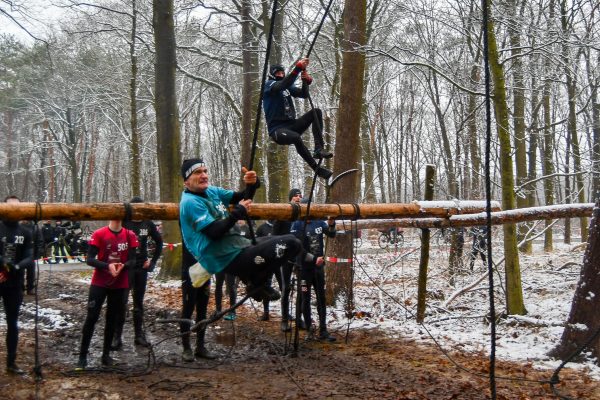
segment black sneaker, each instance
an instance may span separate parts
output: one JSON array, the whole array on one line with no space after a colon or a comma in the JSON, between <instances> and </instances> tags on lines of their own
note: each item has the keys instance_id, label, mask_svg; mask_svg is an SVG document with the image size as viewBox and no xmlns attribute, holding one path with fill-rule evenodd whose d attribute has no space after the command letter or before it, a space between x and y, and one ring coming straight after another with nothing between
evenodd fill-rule
<instances>
[{"instance_id":1,"label":"black sneaker","mask_svg":"<svg viewBox=\"0 0 600 400\"><path fill-rule=\"evenodd\" d=\"M319 334L318 338L320 341L331 342L335 342L336 340L336 338L330 335L328 331L326 330L321 330Z\"/></svg>"},{"instance_id":2,"label":"black sneaker","mask_svg":"<svg viewBox=\"0 0 600 400\"><path fill-rule=\"evenodd\" d=\"M76 365L76 369L81 370L85 369L87 366L87 356L83 355L80 355L78 361Z\"/></svg>"},{"instance_id":3,"label":"black sneaker","mask_svg":"<svg viewBox=\"0 0 600 400\"><path fill-rule=\"evenodd\" d=\"M140 346L144 347L148 347L149 345L148 341L146 340L145 335L142 334L135 337L134 342L134 344Z\"/></svg>"},{"instance_id":4,"label":"black sneaker","mask_svg":"<svg viewBox=\"0 0 600 400\"><path fill-rule=\"evenodd\" d=\"M212 360L217 358L217 356L213 353L209 351L206 347L202 346L201 347L197 347L194 353L195 358L200 358Z\"/></svg>"},{"instance_id":5,"label":"black sneaker","mask_svg":"<svg viewBox=\"0 0 600 400\"><path fill-rule=\"evenodd\" d=\"M333 153L332 153L321 148L316 148L313 153L313 157L316 159L329 159L333 157Z\"/></svg>"},{"instance_id":6,"label":"black sneaker","mask_svg":"<svg viewBox=\"0 0 600 400\"><path fill-rule=\"evenodd\" d=\"M187 348L189 349L184 349L182 353L182 358L184 362L190 362L194 361L195 358L191 348Z\"/></svg>"},{"instance_id":7,"label":"black sneaker","mask_svg":"<svg viewBox=\"0 0 600 400\"><path fill-rule=\"evenodd\" d=\"M316 171L317 175L322 178L326 180L330 180L329 179L332 175L333 174L332 171L326 168L322 167L318 167Z\"/></svg>"},{"instance_id":8,"label":"black sneaker","mask_svg":"<svg viewBox=\"0 0 600 400\"><path fill-rule=\"evenodd\" d=\"M101 358L101 364L104 366L114 366L115 364L115 360L108 354L103 354Z\"/></svg>"},{"instance_id":9,"label":"black sneaker","mask_svg":"<svg viewBox=\"0 0 600 400\"><path fill-rule=\"evenodd\" d=\"M7 365L6 370L7 374L16 375L24 375L26 372L18 367L17 365L13 363L14 364Z\"/></svg>"},{"instance_id":10,"label":"black sneaker","mask_svg":"<svg viewBox=\"0 0 600 400\"><path fill-rule=\"evenodd\" d=\"M262 291L261 289L263 299L267 299L271 301L276 301L282 298L280 292L271 287L267 286L263 286Z\"/></svg>"}]
</instances>

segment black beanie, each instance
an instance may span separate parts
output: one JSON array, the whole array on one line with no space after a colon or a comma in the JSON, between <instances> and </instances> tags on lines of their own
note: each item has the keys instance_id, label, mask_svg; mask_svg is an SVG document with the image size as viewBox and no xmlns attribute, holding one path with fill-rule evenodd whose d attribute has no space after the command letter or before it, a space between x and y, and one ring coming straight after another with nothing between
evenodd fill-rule
<instances>
[{"instance_id":1,"label":"black beanie","mask_svg":"<svg viewBox=\"0 0 600 400\"><path fill-rule=\"evenodd\" d=\"M277 64L272 64L269 70L269 77L272 79L278 80L277 79L275 76L275 74L277 71L281 71L285 72L285 68L283 65Z\"/></svg>"},{"instance_id":2,"label":"black beanie","mask_svg":"<svg viewBox=\"0 0 600 400\"><path fill-rule=\"evenodd\" d=\"M139 196L134 196L130 201L130 203L142 203L145 201Z\"/></svg>"},{"instance_id":3,"label":"black beanie","mask_svg":"<svg viewBox=\"0 0 600 400\"><path fill-rule=\"evenodd\" d=\"M191 175L193 171L200 167L205 165L204 161L200 158L190 158L192 159L187 159L183 161L181 168L181 175L184 181L188 179Z\"/></svg>"},{"instance_id":4,"label":"black beanie","mask_svg":"<svg viewBox=\"0 0 600 400\"><path fill-rule=\"evenodd\" d=\"M300 189L294 188L289 191L288 200L291 201L293 197L301 193Z\"/></svg>"}]
</instances>

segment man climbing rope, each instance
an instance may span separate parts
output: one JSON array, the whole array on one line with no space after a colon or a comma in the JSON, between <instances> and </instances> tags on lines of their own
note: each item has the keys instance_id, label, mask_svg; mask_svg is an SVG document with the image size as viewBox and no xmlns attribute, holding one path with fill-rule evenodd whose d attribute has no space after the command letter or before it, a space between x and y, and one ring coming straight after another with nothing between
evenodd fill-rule
<instances>
[{"instance_id":1,"label":"man climbing rope","mask_svg":"<svg viewBox=\"0 0 600 400\"><path fill-rule=\"evenodd\" d=\"M321 178L327 180L331 177L332 173L329 169L319 166L315 159L331 158L333 154L324 150L322 111L316 108L297 118L294 103L292 97L309 98L309 86L313 80L306 70L309 63L309 58L303 58L296 63L294 68L289 74L285 75L285 68L281 65L271 65L269 78L265 84L263 95L263 104L269 135L273 141L281 145L294 145L298 153ZM315 147L312 155L303 142L301 135L311 124ZM294 84L299 74L301 76L302 87L298 89Z\"/></svg>"},{"instance_id":2,"label":"man climbing rope","mask_svg":"<svg viewBox=\"0 0 600 400\"><path fill-rule=\"evenodd\" d=\"M293 259L301 251L301 242L293 235L271 236L260 240L255 244L232 229L238 220L247 218L247 212L251 205L253 196L260 183L255 172L242 169L246 190L242 192L236 192L219 187L210 186L208 182L208 169L202 159L186 159L182 165L181 172L185 187L180 204L180 221L184 243L190 252L210 275L222 271L237 276L248 285L247 291L258 301L265 299L276 300L280 298L280 293L266 285L267 278L283 264ZM228 210L228 205L233 205L232 210Z\"/></svg>"}]
</instances>

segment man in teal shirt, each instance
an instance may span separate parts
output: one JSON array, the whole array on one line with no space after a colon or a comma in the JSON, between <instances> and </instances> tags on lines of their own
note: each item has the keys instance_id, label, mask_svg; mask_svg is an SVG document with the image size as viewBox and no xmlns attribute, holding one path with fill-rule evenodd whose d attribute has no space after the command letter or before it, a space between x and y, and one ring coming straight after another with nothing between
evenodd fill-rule
<instances>
[{"instance_id":1,"label":"man in teal shirt","mask_svg":"<svg viewBox=\"0 0 600 400\"><path fill-rule=\"evenodd\" d=\"M247 218L247 212L251 206L253 195L260 184L255 172L243 169L246 191L237 192L209 185L207 168L203 159L184 159L181 172L185 187L180 204L180 221L183 239L189 251L211 275L222 271L239 277L241 281L247 284L249 293L253 293L253 298L257 300L267 299L276 300L280 298L279 292L266 285L267 278L284 263L292 262L301 249L301 242L293 235L285 235L260 238L256 245L233 229L237 221ZM229 210L230 205L234 206Z\"/></svg>"}]
</instances>

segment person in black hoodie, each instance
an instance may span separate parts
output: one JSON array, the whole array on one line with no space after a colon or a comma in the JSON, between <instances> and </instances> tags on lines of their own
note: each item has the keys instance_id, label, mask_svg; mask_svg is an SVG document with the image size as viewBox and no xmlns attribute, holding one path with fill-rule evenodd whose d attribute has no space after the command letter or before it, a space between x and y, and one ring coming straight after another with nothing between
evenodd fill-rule
<instances>
[{"instance_id":1,"label":"person in black hoodie","mask_svg":"<svg viewBox=\"0 0 600 400\"><path fill-rule=\"evenodd\" d=\"M324 149L322 110L316 108L297 118L294 103L292 97L309 98L309 86L313 80L306 70L309 63L309 58L301 58L289 74L285 75L285 68L281 65L276 64L270 66L270 73L263 92L263 106L269 135L272 140L280 145L294 145L298 153L312 169L316 171L317 175L326 180L330 178L332 174L330 170L318 165L316 159L330 158L334 155ZM315 148L312 155L303 142L301 134L311 125ZM302 84L301 88L293 85L300 74Z\"/></svg>"},{"instance_id":2,"label":"person in black hoodie","mask_svg":"<svg viewBox=\"0 0 600 400\"><path fill-rule=\"evenodd\" d=\"M23 289L24 271L27 265L33 262L33 248L31 232L22 226L16 221L9 221L5 220L0 222L0 291L6 316L7 327L6 340L7 351L6 370L8 374L25 374L16 364L18 337L18 317L23 298ZM10 196L5 199L5 203L17 203L21 201L15 196Z\"/></svg>"},{"instance_id":3,"label":"person in black hoodie","mask_svg":"<svg viewBox=\"0 0 600 400\"><path fill-rule=\"evenodd\" d=\"M133 307L134 344L146 347L148 344L143 327L144 313L144 298L147 284L148 272L153 271L162 252L163 242L162 238L155 224L149 220L126 220L122 222L124 228L134 232L138 240L139 245L136 249L136 258L134 266L128 270L129 288L125 300L124 313L118 316L111 346L111 350L118 350L122 349L122 333L125 321L125 316L130 292L132 293ZM151 259L148 256L148 241L150 237L156 243L156 249ZM135 195L130 201L130 203L142 203L143 199Z\"/></svg>"}]
</instances>

